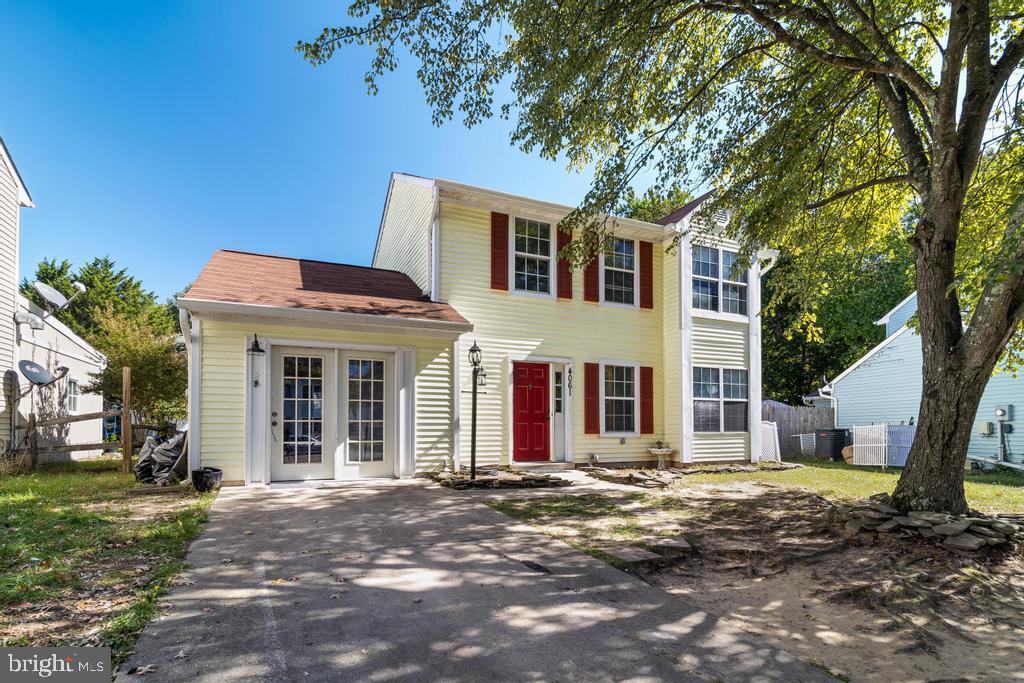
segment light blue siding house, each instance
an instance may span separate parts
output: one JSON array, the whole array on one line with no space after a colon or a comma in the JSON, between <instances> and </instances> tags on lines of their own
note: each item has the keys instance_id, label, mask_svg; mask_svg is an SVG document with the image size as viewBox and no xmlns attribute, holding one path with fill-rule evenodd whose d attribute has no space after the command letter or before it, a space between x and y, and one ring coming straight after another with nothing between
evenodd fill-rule
<instances>
[{"instance_id":1,"label":"light blue siding house","mask_svg":"<svg viewBox=\"0 0 1024 683\"><path fill-rule=\"evenodd\" d=\"M886 328L886 338L818 392L831 397L837 427L878 424L916 424L922 389L922 354L920 337L907 324L916 311L917 295L913 293L876 322ZM998 371L990 380L975 418L975 427L969 448L969 455L990 459L996 458L999 450L996 408L1010 406L1004 442L1006 461L1024 464L1024 378Z\"/></svg>"}]
</instances>

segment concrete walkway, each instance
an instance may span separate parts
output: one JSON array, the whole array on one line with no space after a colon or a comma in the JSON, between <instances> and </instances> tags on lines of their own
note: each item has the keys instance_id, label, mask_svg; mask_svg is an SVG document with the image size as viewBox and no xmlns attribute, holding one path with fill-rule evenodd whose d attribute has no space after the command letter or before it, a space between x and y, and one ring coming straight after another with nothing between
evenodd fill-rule
<instances>
[{"instance_id":1,"label":"concrete walkway","mask_svg":"<svg viewBox=\"0 0 1024 683\"><path fill-rule=\"evenodd\" d=\"M831 680L824 672L733 628L666 593L515 522L470 496L417 481L395 481L285 490L226 489L217 497L206 532L193 544L187 561L193 568L164 599L164 614L145 629L129 662L120 669L148 665L156 668L139 681L194 681L492 681ZM122 673L117 680L137 680Z\"/></svg>"}]
</instances>

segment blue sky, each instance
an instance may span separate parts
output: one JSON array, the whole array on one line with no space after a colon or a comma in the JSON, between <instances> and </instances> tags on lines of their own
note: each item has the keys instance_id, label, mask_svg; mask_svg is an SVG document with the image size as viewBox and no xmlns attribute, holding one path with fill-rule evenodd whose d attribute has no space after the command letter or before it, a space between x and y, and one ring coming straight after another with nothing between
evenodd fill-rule
<instances>
[{"instance_id":1,"label":"blue sky","mask_svg":"<svg viewBox=\"0 0 1024 683\"><path fill-rule=\"evenodd\" d=\"M324 25L344 23L346 2L224 1L91 3L8 0L0 4L0 64L4 64L4 96L0 102L0 130L38 206L22 212L21 274L31 274L42 257L66 258L77 264L94 256L109 255L164 298L194 279L213 250L224 247L359 264L370 262L389 175L393 170L447 178L569 204L579 202L592 177L568 172L565 165L526 155L509 145L509 124L496 120L469 131L457 121L434 128L411 62L387 79L378 97L367 96L363 80L367 53L344 50L328 66L313 69L292 49L297 39L314 37Z\"/></svg>"}]
</instances>

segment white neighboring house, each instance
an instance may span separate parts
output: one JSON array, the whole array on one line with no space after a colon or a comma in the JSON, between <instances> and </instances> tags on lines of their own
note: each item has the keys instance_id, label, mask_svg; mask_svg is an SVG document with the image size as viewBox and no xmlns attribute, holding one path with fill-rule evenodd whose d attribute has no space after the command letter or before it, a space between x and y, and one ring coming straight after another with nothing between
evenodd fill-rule
<instances>
[{"instance_id":1,"label":"white neighboring house","mask_svg":"<svg viewBox=\"0 0 1024 683\"><path fill-rule=\"evenodd\" d=\"M102 396L84 394L81 390L91 379L89 375L105 365L105 357L53 317L43 317L44 312L19 294L20 208L34 208L33 201L4 142L0 136L0 375L3 379L3 389L0 393L0 450L12 443L19 444L25 436L24 426L32 409L41 417L102 411ZM82 443L99 442L102 438L101 420L76 423L40 434L39 447L63 443ZM61 365L69 368L68 375L47 389L33 391L20 400L19 396L28 385L17 369L20 360L32 360L52 371ZM32 330L29 325L15 323L15 316L20 310L43 318L43 330ZM66 453L46 460L68 459ZM85 451L76 455L87 456L93 452Z\"/></svg>"},{"instance_id":2,"label":"white neighboring house","mask_svg":"<svg viewBox=\"0 0 1024 683\"><path fill-rule=\"evenodd\" d=\"M27 324L17 325L18 355L20 360L31 360L53 372L60 367L67 367L69 373L52 385L34 390L18 403L15 428L16 437L22 437L30 413L34 411L39 419L99 412L103 410L103 397L99 394L85 393L84 389L92 380L92 376L106 366L106 357L57 319L19 294L20 309L43 319L44 327L40 330L33 329ZM95 419L40 430L38 444L40 448L55 445L97 443L103 440L103 420ZM70 453L40 456L39 462L57 462L70 460ZM75 459L100 454L99 450L74 452ZM27 388L27 383L21 378L22 391Z\"/></svg>"}]
</instances>

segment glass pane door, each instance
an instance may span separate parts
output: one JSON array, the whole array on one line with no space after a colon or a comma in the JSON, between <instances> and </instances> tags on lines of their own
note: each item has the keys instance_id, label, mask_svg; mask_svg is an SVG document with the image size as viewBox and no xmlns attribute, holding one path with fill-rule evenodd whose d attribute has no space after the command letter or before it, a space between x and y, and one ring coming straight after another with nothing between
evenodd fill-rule
<instances>
[{"instance_id":1,"label":"glass pane door","mask_svg":"<svg viewBox=\"0 0 1024 683\"><path fill-rule=\"evenodd\" d=\"M370 462L383 462L385 449L385 361L378 359L364 359L350 358L347 363L348 390L347 407L348 429L348 447L347 458L349 463Z\"/></svg>"},{"instance_id":2,"label":"glass pane door","mask_svg":"<svg viewBox=\"0 0 1024 683\"><path fill-rule=\"evenodd\" d=\"M321 464L323 457L323 358L314 356L284 355L282 359L283 386L282 457L283 464Z\"/></svg>"}]
</instances>

